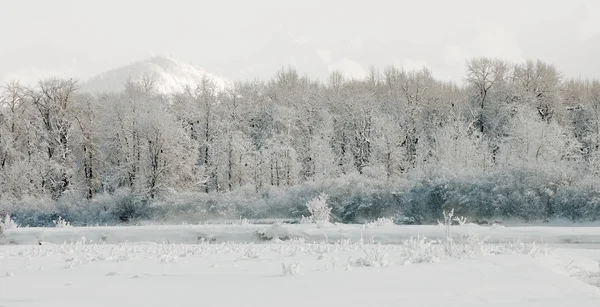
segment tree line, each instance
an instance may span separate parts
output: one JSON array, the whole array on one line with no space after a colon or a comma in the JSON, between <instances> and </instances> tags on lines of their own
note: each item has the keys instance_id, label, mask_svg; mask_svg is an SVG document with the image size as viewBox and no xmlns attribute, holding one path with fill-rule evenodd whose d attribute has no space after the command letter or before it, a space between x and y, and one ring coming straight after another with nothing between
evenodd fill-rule
<instances>
[{"instance_id":1,"label":"tree line","mask_svg":"<svg viewBox=\"0 0 600 307\"><path fill-rule=\"evenodd\" d=\"M91 94L80 91L76 79L44 79L35 86L24 86L16 82L6 84L0 92L0 195L1 211L15 211L14 204L26 199L39 201L40 206L51 206L65 198L85 201L125 191L144 201L164 200L184 193L225 194L241 189L251 190L258 195L267 189L292 187L310 183L326 183L347 176L390 183L473 177L492 174L525 172L529 176L555 179L549 193L556 193L560 187L593 182L597 178L600 158L600 81L564 78L554 66L539 60L515 64L492 58L473 58L466 63L467 74L462 85L437 80L428 69L408 71L392 66L380 70L372 68L365 79L346 79L341 71L332 72L327 80L321 81L302 76L293 68L280 69L271 80L237 82L222 92L209 78L180 93L160 95L152 77L129 81L121 93Z\"/></svg>"}]
</instances>

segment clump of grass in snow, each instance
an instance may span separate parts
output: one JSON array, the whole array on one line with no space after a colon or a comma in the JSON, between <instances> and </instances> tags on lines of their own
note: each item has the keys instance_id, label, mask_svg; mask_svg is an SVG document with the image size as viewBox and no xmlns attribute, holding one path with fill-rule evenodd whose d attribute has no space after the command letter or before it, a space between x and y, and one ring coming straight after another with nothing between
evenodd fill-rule
<instances>
[{"instance_id":1,"label":"clump of grass in snow","mask_svg":"<svg viewBox=\"0 0 600 307\"><path fill-rule=\"evenodd\" d=\"M302 263L300 262L295 262L288 264L282 263L282 272L284 276L289 275L299 275L301 270Z\"/></svg>"},{"instance_id":2,"label":"clump of grass in snow","mask_svg":"<svg viewBox=\"0 0 600 307\"><path fill-rule=\"evenodd\" d=\"M299 224L312 224L314 223L312 217L309 216L309 217L302 216L300 222L299 220Z\"/></svg>"},{"instance_id":3,"label":"clump of grass in snow","mask_svg":"<svg viewBox=\"0 0 600 307\"><path fill-rule=\"evenodd\" d=\"M467 219L463 217L455 217L453 208L450 212L443 211L444 221L438 221L439 225L444 228L444 238L436 240L429 240L425 237L418 236L416 239L412 237L404 243L405 251L404 264L427 262L425 263L437 262L444 258L466 258L486 255L503 254L521 254L535 256L549 252L544 245L537 245L534 243L526 243L520 242L504 244L489 244L485 242L486 238L479 238L475 233L459 234L454 238L451 231L453 222L461 226L467 225Z\"/></svg>"},{"instance_id":4,"label":"clump of grass in snow","mask_svg":"<svg viewBox=\"0 0 600 307\"><path fill-rule=\"evenodd\" d=\"M244 257L247 259L254 259L259 258L256 247L253 245L248 245L244 250Z\"/></svg>"},{"instance_id":5,"label":"clump of grass in snow","mask_svg":"<svg viewBox=\"0 0 600 307\"><path fill-rule=\"evenodd\" d=\"M383 217L373 221L369 222L365 224L367 228L378 227L394 225L394 223L393 219L384 217Z\"/></svg>"},{"instance_id":6,"label":"clump of grass in snow","mask_svg":"<svg viewBox=\"0 0 600 307\"><path fill-rule=\"evenodd\" d=\"M416 238L412 237L404 243L405 250L404 251L405 255L404 264L423 263L431 263L438 262L445 255L441 246L438 241L429 240L423 236L419 236Z\"/></svg>"},{"instance_id":7,"label":"clump of grass in snow","mask_svg":"<svg viewBox=\"0 0 600 307\"><path fill-rule=\"evenodd\" d=\"M390 265L390 261L388 259L388 255L382 248L380 244L374 246L370 245L366 245L364 249L365 256L357 258L355 261L351 261L350 263L355 266L378 267L386 267Z\"/></svg>"},{"instance_id":8,"label":"clump of grass in snow","mask_svg":"<svg viewBox=\"0 0 600 307\"><path fill-rule=\"evenodd\" d=\"M251 224L248 220L247 218L241 218L240 216L240 221L238 223L239 226L247 226Z\"/></svg>"},{"instance_id":9,"label":"clump of grass in snow","mask_svg":"<svg viewBox=\"0 0 600 307\"><path fill-rule=\"evenodd\" d=\"M473 234L452 234L449 221L455 219L452 211L444 214L445 236L434 241L420 236L405 241L403 245L384 245L365 242L361 240L357 242L346 239L334 242L307 243L302 239L292 239L282 243L279 238L290 239L286 230L280 222L260 231L263 237L274 240L265 244L248 244L238 243L183 245L164 244L150 245L133 245L127 244L107 245L87 244L85 238L74 244L52 245L34 249L27 253L31 256L43 254L61 253L78 260L69 262L69 266L84 264L90 261L132 261L138 259L147 259L147 255L153 255L162 263L176 263L179 258L235 253L242 259L257 259L259 254L268 257L269 253L285 257L299 257L311 255L320 260L332 261L330 267L336 270L336 253L346 253L349 258L344 270L349 271L354 267L386 267L394 263L412 264L437 262L445 259L460 258L499 254L519 254L535 256L547 253L545 246L531 243L490 244ZM283 275L296 275L300 273L301 263L295 261L291 258L289 262L281 264ZM60 218L58 224L69 224ZM110 247L110 254L105 253Z\"/></svg>"},{"instance_id":10,"label":"clump of grass in snow","mask_svg":"<svg viewBox=\"0 0 600 307\"><path fill-rule=\"evenodd\" d=\"M71 224L65 220L61 217L59 216L58 220L54 220L53 222L57 228L66 228L71 227Z\"/></svg>"}]
</instances>

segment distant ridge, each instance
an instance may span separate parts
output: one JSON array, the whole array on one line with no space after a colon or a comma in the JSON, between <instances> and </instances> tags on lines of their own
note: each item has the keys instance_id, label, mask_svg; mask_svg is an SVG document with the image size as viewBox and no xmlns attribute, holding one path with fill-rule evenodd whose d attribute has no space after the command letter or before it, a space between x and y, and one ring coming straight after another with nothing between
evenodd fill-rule
<instances>
[{"instance_id":1,"label":"distant ridge","mask_svg":"<svg viewBox=\"0 0 600 307\"><path fill-rule=\"evenodd\" d=\"M103 93L118 92L124 89L126 82L130 79L135 81L147 76L151 76L155 79L157 91L162 94L170 94L184 91L185 87L189 86L193 88L201 83L202 79L206 77L213 81L216 85L218 90L222 91L228 87L230 83L225 79L207 72L203 69L199 67L179 61L169 56L155 56L144 60L110 70L95 76L82 83L81 87L83 91L95 93Z\"/></svg>"}]
</instances>

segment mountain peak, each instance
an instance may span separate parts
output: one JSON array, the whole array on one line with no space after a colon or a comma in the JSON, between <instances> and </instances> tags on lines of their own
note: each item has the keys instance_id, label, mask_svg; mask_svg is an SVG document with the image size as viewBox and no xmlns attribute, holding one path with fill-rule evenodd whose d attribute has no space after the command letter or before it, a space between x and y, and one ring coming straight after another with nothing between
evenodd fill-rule
<instances>
[{"instance_id":1,"label":"mountain peak","mask_svg":"<svg viewBox=\"0 0 600 307\"><path fill-rule=\"evenodd\" d=\"M206 77L213 81L216 85L218 90L224 90L229 86L229 82L223 78L212 74L197 66L179 61L172 56L159 55L150 57L144 60L110 70L93 77L81 85L84 91L99 93L114 92L118 92L124 89L125 85L128 80L139 80L144 77L149 76L155 79L157 87L157 91L162 94L170 94L184 91L186 86L194 87L201 83L202 79Z\"/></svg>"}]
</instances>

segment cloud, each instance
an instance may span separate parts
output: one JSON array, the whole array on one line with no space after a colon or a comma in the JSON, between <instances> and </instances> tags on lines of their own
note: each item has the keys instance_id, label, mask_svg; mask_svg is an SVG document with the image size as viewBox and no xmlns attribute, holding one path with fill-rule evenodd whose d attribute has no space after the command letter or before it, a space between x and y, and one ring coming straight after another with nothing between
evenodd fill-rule
<instances>
[{"instance_id":1,"label":"cloud","mask_svg":"<svg viewBox=\"0 0 600 307\"><path fill-rule=\"evenodd\" d=\"M581 27L580 31L578 35L579 40L583 41L588 40L594 36L600 34L600 19L597 17L600 16L600 4L596 3L587 3L585 7L585 18L582 19L580 27Z\"/></svg>"},{"instance_id":2,"label":"cloud","mask_svg":"<svg viewBox=\"0 0 600 307\"><path fill-rule=\"evenodd\" d=\"M292 66L293 67L294 67L298 68L298 64L296 58L294 56L290 56L288 62L288 64Z\"/></svg>"},{"instance_id":3,"label":"cloud","mask_svg":"<svg viewBox=\"0 0 600 307\"><path fill-rule=\"evenodd\" d=\"M17 81L24 85L32 85L36 84L41 80L52 78L76 78L80 76L80 72L73 67L63 65L53 69L41 69L31 66L24 68L11 72L0 75L0 81L2 85L8 82Z\"/></svg>"},{"instance_id":4,"label":"cloud","mask_svg":"<svg viewBox=\"0 0 600 307\"><path fill-rule=\"evenodd\" d=\"M450 66L463 66L469 58L478 57L488 57L495 58L495 57L514 62L520 62L524 60L523 54L519 44L514 35L512 35L507 31L501 27L494 27L480 30L476 38L470 42L463 44L454 44L443 47L443 56L445 65Z\"/></svg>"},{"instance_id":5,"label":"cloud","mask_svg":"<svg viewBox=\"0 0 600 307\"><path fill-rule=\"evenodd\" d=\"M470 49L474 52L468 56L470 57L477 56L492 57L496 57L515 62L520 62L524 60L520 46L515 37L511 35L501 27L497 27L486 30L480 31L478 38L473 43Z\"/></svg>"},{"instance_id":6,"label":"cloud","mask_svg":"<svg viewBox=\"0 0 600 307\"><path fill-rule=\"evenodd\" d=\"M331 62L331 56L332 52L330 50L326 49L319 49L315 51L323 61L323 62L327 64Z\"/></svg>"},{"instance_id":7,"label":"cloud","mask_svg":"<svg viewBox=\"0 0 600 307\"><path fill-rule=\"evenodd\" d=\"M473 40L460 44L451 44L443 47L443 63L438 67L432 67L433 74L437 77L446 80L453 80L460 84L465 73L465 65L468 59L476 57L481 57L500 58L514 63L523 62L524 58L522 50L515 36L502 27L496 26L482 26L477 35Z\"/></svg>"},{"instance_id":8,"label":"cloud","mask_svg":"<svg viewBox=\"0 0 600 307\"><path fill-rule=\"evenodd\" d=\"M360 79L365 78L368 74L366 70L362 66L362 65L355 61L346 58L332 63L328 65L328 69L331 73L331 71L338 70L342 72L347 78L351 78Z\"/></svg>"},{"instance_id":9,"label":"cloud","mask_svg":"<svg viewBox=\"0 0 600 307\"><path fill-rule=\"evenodd\" d=\"M463 65L465 60L462 49L458 46L451 45L449 46L444 47L444 61L446 65L452 66Z\"/></svg>"},{"instance_id":10,"label":"cloud","mask_svg":"<svg viewBox=\"0 0 600 307\"><path fill-rule=\"evenodd\" d=\"M364 45L364 40L360 37L356 37L350 41L348 47L351 49L357 49L355 50L361 49Z\"/></svg>"},{"instance_id":11,"label":"cloud","mask_svg":"<svg viewBox=\"0 0 600 307\"><path fill-rule=\"evenodd\" d=\"M307 37L303 36L299 36L294 34L290 32L288 32L288 37L295 43L299 45L305 45L310 43L310 41Z\"/></svg>"},{"instance_id":12,"label":"cloud","mask_svg":"<svg viewBox=\"0 0 600 307\"><path fill-rule=\"evenodd\" d=\"M430 68L428 64L423 60L415 60L408 58L401 59L395 58L393 60L394 65L398 67L402 68L408 71L419 70L425 67L426 68Z\"/></svg>"}]
</instances>

